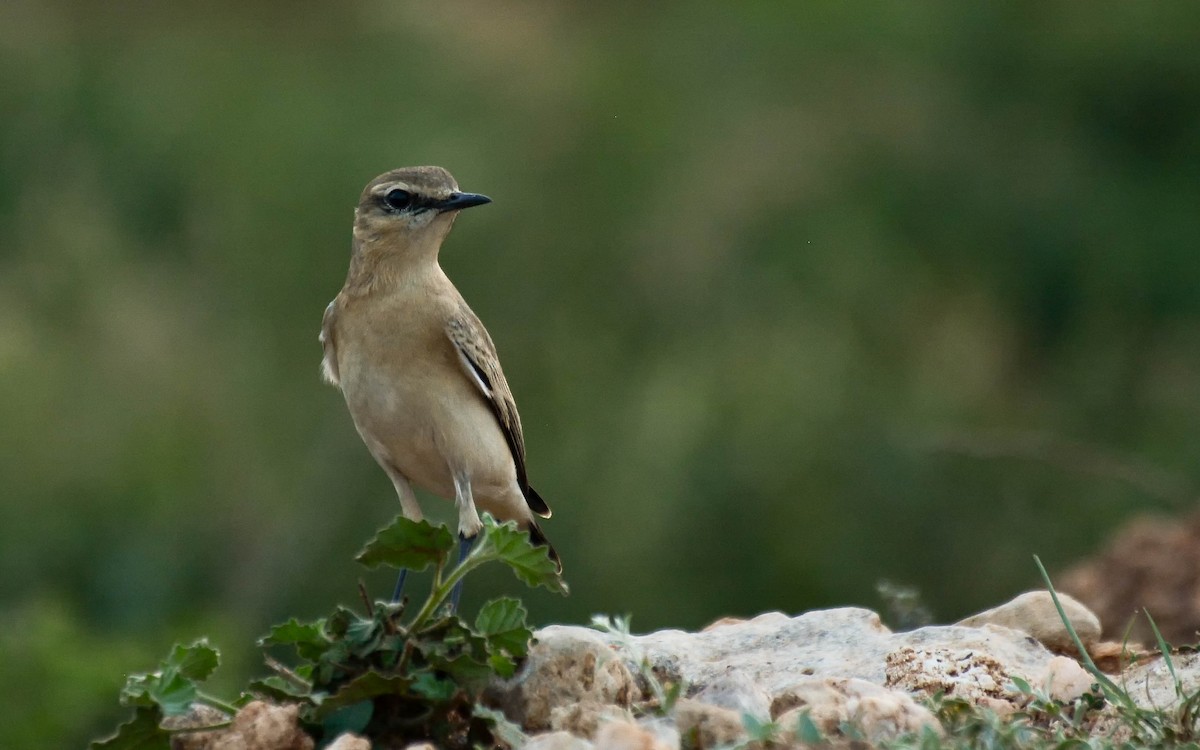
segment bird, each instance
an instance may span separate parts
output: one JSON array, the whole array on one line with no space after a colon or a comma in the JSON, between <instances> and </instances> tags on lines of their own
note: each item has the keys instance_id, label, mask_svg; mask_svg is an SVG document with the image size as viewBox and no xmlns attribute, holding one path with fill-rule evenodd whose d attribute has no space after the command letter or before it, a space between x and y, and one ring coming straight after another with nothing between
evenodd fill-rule
<instances>
[{"instance_id":1,"label":"bird","mask_svg":"<svg viewBox=\"0 0 1200 750\"><path fill-rule=\"evenodd\" d=\"M320 335L323 379L341 390L354 424L367 449L393 483L404 517L418 522L424 518L413 487L455 501L462 562L481 527L480 510L502 522L515 520L535 545L544 546L561 574L561 560L536 521L550 517L551 509L529 483L521 419L490 334L438 263L441 247L461 210L492 202L486 195L462 192L450 173L439 166L397 168L375 177L363 189L354 215L351 257L345 283L324 312ZM398 601L406 571L401 572L393 599ZM457 608L460 587L453 593L452 608Z\"/></svg>"}]
</instances>

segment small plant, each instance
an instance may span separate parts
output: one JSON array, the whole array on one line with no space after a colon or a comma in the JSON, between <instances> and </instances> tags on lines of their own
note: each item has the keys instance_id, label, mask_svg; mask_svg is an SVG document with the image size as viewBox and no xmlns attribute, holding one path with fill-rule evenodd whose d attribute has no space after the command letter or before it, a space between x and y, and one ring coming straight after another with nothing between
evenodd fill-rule
<instances>
[{"instance_id":1,"label":"small plant","mask_svg":"<svg viewBox=\"0 0 1200 750\"><path fill-rule=\"evenodd\" d=\"M762 720L749 713L743 713L741 718L743 726L746 732L746 738L734 746L734 750L740 750L754 746L764 747L771 746L784 741L784 734L783 727L776 722L769 720Z\"/></svg>"},{"instance_id":2,"label":"small plant","mask_svg":"<svg viewBox=\"0 0 1200 750\"><path fill-rule=\"evenodd\" d=\"M1175 669L1171 647L1162 637L1149 613L1145 612L1158 641L1159 649L1173 683L1176 701L1168 708L1140 708L1126 689L1101 671L1090 657L1064 611L1052 583L1038 557L1034 559L1061 618L1080 655L1085 669L1097 680L1090 691L1070 702L1057 701L1019 677L1013 677L1011 689L1025 698L1022 707L1003 716L960 699L937 695L927 703L944 729L942 736L929 729L880 744L891 750L1065 750L1069 749L1122 750L1200 748L1200 691L1187 694Z\"/></svg>"},{"instance_id":3,"label":"small plant","mask_svg":"<svg viewBox=\"0 0 1200 750\"><path fill-rule=\"evenodd\" d=\"M1074 628L1067 617L1047 572L1039 558L1035 554L1034 559L1064 625L1083 660L1083 667L1097 679L1098 685L1105 697L1113 704L1117 717L1137 747L1200 747L1200 690L1190 695L1185 693L1182 683L1175 670L1171 647L1165 640L1148 610L1143 610L1155 635L1160 652L1172 679L1177 703L1170 709L1148 709L1138 706L1125 689L1114 682L1098 668L1084 647Z\"/></svg>"},{"instance_id":4,"label":"small plant","mask_svg":"<svg viewBox=\"0 0 1200 750\"><path fill-rule=\"evenodd\" d=\"M120 697L123 705L134 707L134 716L109 739L93 743L92 750L147 750L168 747L171 733L213 730L229 723L177 731L162 727L162 719L187 713L196 702L231 713L252 700L262 698L298 704L305 728L319 740L329 740L344 731L355 731L384 742L431 738L444 748L509 745L518 734L500 715L477 706L479 695L491 676L511 677L527 652L532 633L526 622L526 610L516 598L502 597L486 602L470 624L445 607L453 587L474 569L494 561L507 565L524 583L566 593L567 589L543 547L535 547L513 522L499 524L485 515L484 526L468 556L457 567L447 567L456 542L447 529L399 517L373 538L356 558L368 568L387 566L417 571L434 567L430 594L412 615L404 603L371 602L363 589L364 616L340 606L328 617L307 623L292 619L275 627L258 642L262 648L288 647L299 659L291 668L267 655L272 674L251 684L235 702L224 702L198 689L220 662L218 652L204 641L176 647L155 672L130 675Z\"/></svg>"},{"instance_id":5,"label":"small plant","mask_svg":"<svg viewBox=\"0 0 1200 750\"><path fill-rule=\"evenodd\" d=\"M683 693L686 686L682 680L665 684L654 672L649 660L633 640L630 632L630 616L617 616L594 615L590 623L593 627L614 637L625 651L636 660L640 675L647 686L652 697L650 703L644 707L661 716L668 716L673 712L676 703Z\"/></svg>"}]
</instances>

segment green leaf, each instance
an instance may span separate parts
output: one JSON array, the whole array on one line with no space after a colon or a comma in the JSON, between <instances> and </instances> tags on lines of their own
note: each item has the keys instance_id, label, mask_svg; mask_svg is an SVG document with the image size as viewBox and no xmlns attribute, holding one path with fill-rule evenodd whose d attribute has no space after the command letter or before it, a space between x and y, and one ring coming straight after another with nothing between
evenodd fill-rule
<instances>
[{"instance_id":1,"label":"green leaf","mask_svg":"<svg viewBox=\"0 0 1200 750\"><path fill-rule=\"evenodd\" d=\"M509 746L515 748L525 747L529 738L525 735L520 726L509 720L502 712L487 707L477 703L472 710L474 716L483 720L490 724L494 736Z\"/></svg>"},{"instance_id":2,"label":"green leaf","mask_svg":"<svg viewBox=\"0 0 1200 750\"><path fill-rule=\"evenodd\" d=\"M501 678L507 679L513 676L516 672L517 662L508 655L501 652L494 652L488 657L488 662L493 672Z\"/></svg>"},{"instance_id":3,"label":"green leaf","mask_svg":"<svg viewBox=\"0 0 1200 750\"><path fill-rule=\"evenodd\" d=\"M458 685L452 681L438 677L430 672L423 672L412 682L411 691L433 702L449 702L459 690Z\"/></svg>"},{"instance_id":4,"label":"green leaf","mask_svg":"<svg viewBox=\"0 0 1200 750\"><path fill-rule=\"evenodd\" d=\"M119 697L123 705L139 707L158 706L167 717L187 712L197 696L196 681L206 679L219 664L219 653L202 639L188 646L177 644L156 672L130 675Z\"/></svg>"},{"instance_id":5,"label":"green leaf","mask_svg":"<svg viewBox=\"0 0 1200 750\"><path fill-rule=\"evenodd\" d=\"M568 593L567 586L560 576L556 565L550 558L546 548L532 544L527 533L518 529L515 522L510 521L499 525L486 513L482 518L484 526L472 556L478 555L481 561L498 560L508 565L518 579L530 587L543 586L552 591L564 594Z\"/></svg>"},{"instance_id":6,"label":"green leaf","mask_svg":"<svg viewBox=\"0 0 1200 750\"><path fill-rule=\"evenodd\" d=\"M386 676L372 670L347 683L334 693L319 700L319 704L314 717L319 721L331 716L334 711L377 696L404 693L412 681L408 678L399 676Z\"/></svg>"},{"instance_id":7,"label":"green leaf","mask_svg":"<svg viewBox=\"0 0 1200 750\"><path fill-rule=\"evenodd\" d=\"M201 639L187 646L177 644L173 649L166 662L165 667L176 669L180 675L192 680L201 681L206 680L220 664L219 652L209 644L206 639Z\"/></svg>"},{"instance_id":8,"label":"green leaf","mask_svg":"<svg viewBox=\"0 0 1200 750\"><path fill-rule=\"evenodd\" d=\"M355 618L348 626L343 636L344 644L351 654L360 658L367 658L377 650L386 634L382 624L373 620L362 618Z\"/></svg>"},{"instance_id":9,"label":"green leaf","mask_svg":"<svg viewBox=\"0 0 1200 750\"><path fill-rule=\"evenodd\" d=\"M1155 621L1146 607L1142 609L1147 618L1159 648L1161 654L1171 676L1177 697L1181 700L1185 700L1185 695L1182 682L1178 676L1171 657L1171 646L1164 638Z\"/></svg>"},{"instance_id":10,"label":"green leaf","mask_svg":"<svg viewBox=\"0 0 1200 750\"><path fill-rule=\"evenodd\" d=\"M158 706L164 714L169 716L185 713L195 699L197 691L194 682L172 671L159 673L136 674L129 677L121 694L121 703L128 706L143 707Z\"/></svg>"},{"instance_id":11,"label":"green leaf","mask_svg":"<svg viewBox=\"0 0 1200 750\"><path fill-rule=\"evenodd\" d=\"M825 738L822 732L813 721L808 712L804 712L799 715L795 732L797 740L804 744L815 745L825 742Z\"/></svg>"},{"instance_id":12,"label":"green leaf","mask_svg":"<svg viewBox=\"0 0 1200 750\"><path fill-rule=\"evenodd\" d=\"M1125 690L1114 682L1100 670L1082 643L1075 629L1067 616L1049 576L1038 555L1034 555L1033 558L1063 624L1083 661L1082 665L1092 676L1096 678L1105 694L1106 698L1130 711L1138 710L1133 700Z\"/></svg>"},{"instance_id":13,"label":"green leaf","mask_svg":"<svg viewBox=\"0 0 1200 750\"><path fill-rule=\"evenodd\" d=\"M449 617L438 621L429 628L421 630L416 646L430 668L443 671L469 691L473 691L489 678L492 672L489 656L489 645L486 639L473 631L457 617Z\"/></svg>"},{"instance_id":14,"label":"green leaf","mask_svg":"<svg viewBox=\"0 0 1200 750\"><path fill-rule=\"evenodd\" d=\"M159 726L162 714L156 708L141 706L136 709L133 717L119 726L114 735L105 739L93 741L89 746L90 750L170 750L170 734Z\"/></svg>"},{"instance_id":15,"label":"green leaf","mask_svg":"<svg viewBox=\"0 0 1200 750\"><path fill-rule=\"evenodd\" d=\"M462 653L452 656L447 656L436 653L431 653L427 655L431 666L444 672L454 679L459 685L472 691L481 687L491 676L492 672L491 665L486 656Z\"/></svg>"},{"instance_id":16,"label":"green leaf","mask_svg":"<svg viewBox=\"0 0 1200 750\"><path fill-rule=\"evenodd\" d=\"M475 629L478 633L486 638L490 646L501 649L516 658L523 657L527 652L532 633L525 620L527 613L519 600L509 597L502 597L487 602L481 609L476 618Z\"/></svg>"},{"instance_id":17,"label":"green leaf","mask_svg":"<svg viewBox=\"0 0 1200 750\"><path fill-rule=\"evenodd\" d=\"M370 722L374 712L374 702L370 700L363 700L333 711L322 721L323 736L327 738L334 738L345 732L361 734Z\"/></svg>"},{"instance_id":18,"label":"green leaf","mask_svg":"<svg viewBox=\"0 0 1200 750\"><path fill-rule=\"evenodd\" d=\"M326 619L324 628L326 637L330 639L340 639L345 637L351 626L361 618L352 610L344 606L339 605L330 616Z\"/></svg>"},{"instance_id":19,"label":"green leaf","mask_svg":"<svg viewBox=\"0 0 1200 750\"><path fill-rule=\"evenodd\" d=\"M273 627L269 633L258 640L258 646L263 647L278 645L292 645L300 657L306 659L316 659L328 646L329 642L324 632L326 621L322 619L310 622L302 623L294 618Z\"/></svg>"},{"instance_id":20,"label":"green leaf","mask_svg":"<svg viewBox=\"0 0 1200 750\"><path fill-rule=\"evenodd\" d=\"M264 678L252 681L249 685L249 691L260 693L276 700L285 701L293 701L308 698L311 692L310 687L299 685L278 675L270 675Z\"/></svg>"},{"instance_id":21,"label":"green leaf","mask_svg":"<svg viewBox=\"0 0 1200 750\"><path fill-rule=\"evenodd\" d=\"M684 681L680 680L678 681L669 683L665 688L663 693L661 710L666 714L670 714L683 693Z\"/></svg>"},{"instance_id":22,"label":"green leaf","mask_svg":"<svg viewBox=\"0 0 1200 750\"><path fill-rule=\"evenodd\" d=\"M371 570L383 565L397 568L419 571L444 559L454 545L454 538L444 526L435 526L425 521L415 522L398 515L390 525L380 530L358 555L356 560Z\"/></svg>"},{"instance_id":23,"label":"green leaf","mask_svg":"<svg viewBox=\"0 0 1200 750\"><path fill-rule=\"evenodd\" d=\"M743 713L742 718L743 727L745 728L750 739L765 743L774 739L778 734L780 730L779 725L772 721L763 721L749 713Z\"/></svg>"}]
</instances>

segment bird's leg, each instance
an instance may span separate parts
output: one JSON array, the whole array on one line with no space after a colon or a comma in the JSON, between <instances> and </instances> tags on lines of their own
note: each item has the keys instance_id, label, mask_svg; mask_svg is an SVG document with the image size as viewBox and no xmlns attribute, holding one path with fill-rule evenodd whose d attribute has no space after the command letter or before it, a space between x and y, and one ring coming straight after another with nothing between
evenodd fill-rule
<instances>
[{"instance_id":1,"label":"bird's leg","mask_svg":"<svg viewBox=\"0 0 1200 750\"><path fill-rule=\"evenodd\" d=\"M469 553L475 540L475 537L467 537L460 533L459 536L459 553L458 564L462 565ZM464 580L460 579L451 592L451 612L457 612Z\"/></svg>"},{"instance_id":2,"label":"bird's leg","mask_svg":"<svg viewBox=\"0 0 1200 750\"><path fill-rule=\"evenodd\" d=\"M415 495L408 480L386 461L380 461L383 467L392 480L398 496L403 515L410 520L418 521L422 520L422 514ZM395 585L391 601L395 603L400 601L408 572L408 569L401 569Z\"/></svg>"},{"instance_id":3,"label":"bird's leg","mask_svg":"<svg viewBox=\"0 0 1200 750\"><path fill-rule=\"evenodd\" d=\"M455 490L455 500L459 513L459 564L461 565L469 553L474 540L483 526L474 504L469 476L465 472L455 471L453 475ZM461 578L456 584L451 594L451 613L456 612L461 595L463 582Z\"/></svg>"},{"instance_id":4,"label":"bird's leg","mask_svg":"<svg viewBox=\"0 0 1200 750\"><path fill-rule=\"evenodd\" d=\"M397 603L400 601L408 572L408 568L402 568L399 573L394 589L391 600L392 603Z\"/></svg>"}]
</instances>

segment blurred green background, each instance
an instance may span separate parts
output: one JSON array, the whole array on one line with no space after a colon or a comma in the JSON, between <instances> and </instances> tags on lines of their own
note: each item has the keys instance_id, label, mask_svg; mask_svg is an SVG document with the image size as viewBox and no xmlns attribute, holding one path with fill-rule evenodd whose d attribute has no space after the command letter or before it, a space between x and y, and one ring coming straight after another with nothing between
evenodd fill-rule
<instances>
[{"instance_id":1,"label":"blurred green background","mask_svg":"<svg viewBox=\"0 0 1200 750\"><path fill-rule=\"evenodd\" d=\"M363 183L393 166L438 163L496 203L463 215L442 256L447 271L492 331L523 413L533 482L558 512L545 528L563 555L572 597L526 592L503 570L471 581L466 608L501 590L524 595L536 622L585 622L593 612L633 613L635 629L700 626L719 616L856 604L879 608L876 580L915 583L942 622L999 602L1036 581L1031 553L1061 571L1136 512L1185 508L1195 494L1200 423L1200 74L1196 4L398 3L375 0L204 4L6 0L0 7L0 667L4 747L72 747L116 724L122 674L151 667L174 641L209 634L226 654L221 680L230 690L258 668L251 642L285 615L316 616L356 599L354 552L398 510L391 485L360 443L338 393L318 381L320 315L346 274L352 210ZM381 597L391 576L364 576Z\"/></svg>"}]
</instances>

